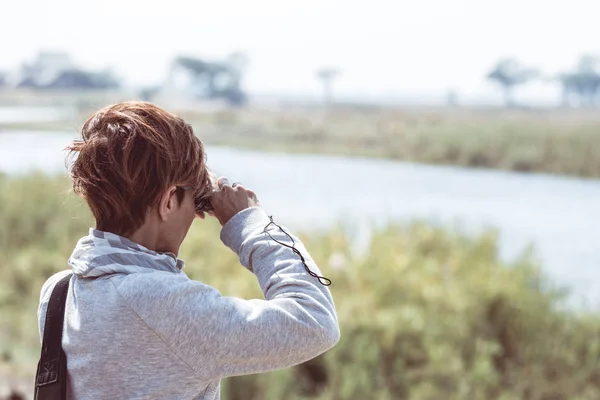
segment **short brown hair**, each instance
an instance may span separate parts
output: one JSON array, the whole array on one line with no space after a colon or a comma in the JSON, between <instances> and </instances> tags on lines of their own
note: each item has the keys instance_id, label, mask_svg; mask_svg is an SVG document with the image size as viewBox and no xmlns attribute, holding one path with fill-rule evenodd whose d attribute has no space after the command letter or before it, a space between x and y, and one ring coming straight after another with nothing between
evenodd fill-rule
<instances>
[{"instance_id":1,"label":"short brown hair","mask_svg":"<svg viewBox=\"0 0 600 400\"><path fill-rule=\"evenodd\" d=\"M190 126L182 119L151 103L135 101L130 101L109 106L95 113L83 125L81 139L77 139L67 148L74 159L70 169L74 192L86 199L96 220L97 229L124 235L131 234L142 225L148 208L157 203L163 191L170 186L192 186L197 189L196 196L206 196L211 188L203 145Z\"/></svg>"}]
</instances>

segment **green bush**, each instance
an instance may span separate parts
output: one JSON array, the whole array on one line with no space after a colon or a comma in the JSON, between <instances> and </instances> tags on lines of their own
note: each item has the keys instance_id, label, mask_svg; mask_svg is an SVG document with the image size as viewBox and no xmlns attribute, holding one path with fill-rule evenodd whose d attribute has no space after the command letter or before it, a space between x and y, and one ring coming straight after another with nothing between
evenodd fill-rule
<instances>
[{"instance_id":1,"label":"green bush","mask_svg":"<svg viewBox=\"0 0 600 400\"><path fill-rule=\"evenodd\" d=\"M326 232L308 232L303 238L313 257L333 281L332 290L338 311L342 335L340 343L326 354L300 366L267 374L230 378L223 381L223 400L310 399L333 400L370 399L461 400L482 399L579 400L600 398L600 317L564 310L562 297L544 278L534 260L528 254L508 264L499 260L496 233L487 231L476 237L416 223L409 226L393 225L373 231L369 248L364 254L353 251L353 242L342 228L334 228ZM27 371L32 376L39 351L36 314L40 286L52 273L66 268L66 261L76 241L85 234L92 223L87 207L69 191L66 178L31 175L19 178L0 177L0 359L15 371ZM195 223L182 249L181 257L186 260L186 271L191 277L215 286L224 294L245 297L261 296L259 288L252 276L239 266L235 255L221 244L218 238L219 224L211 220Z\"/></svg>"}]
</instances>

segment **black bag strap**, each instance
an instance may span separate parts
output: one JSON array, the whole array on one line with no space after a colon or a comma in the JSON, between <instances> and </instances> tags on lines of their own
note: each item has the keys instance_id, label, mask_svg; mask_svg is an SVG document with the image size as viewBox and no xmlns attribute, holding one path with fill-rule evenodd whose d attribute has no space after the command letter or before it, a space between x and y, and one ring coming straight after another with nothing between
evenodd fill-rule
<instances>
[{"instance_id":1,"label":"black bag strap","mask_svg":"<svg viewBox=\"0 0 600 400\"><path fill-rule=\"evenodd\" d=\"M65 306L70 280L73 274L68 274L56 284L53 290L47 307L42 344L41 354L36 376L35 389L35 400L66 400L66 381L67 377L66 360L66 355L62 348L62 337L64 318Z\"/></svg>"}]
</instances>

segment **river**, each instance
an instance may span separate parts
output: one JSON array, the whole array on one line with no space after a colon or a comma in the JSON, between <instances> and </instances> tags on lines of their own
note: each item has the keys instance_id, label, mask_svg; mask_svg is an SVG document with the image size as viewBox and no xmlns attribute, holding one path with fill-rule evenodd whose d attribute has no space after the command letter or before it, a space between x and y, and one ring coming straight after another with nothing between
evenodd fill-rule
<instances>
[{"instance_id":1,"label":"river","mask_svg":"<svg viewBox=\"0 0 600 400\"><path fill-rule=\"evenodd\" d=\"M0 123L11 123L34 122L50 122L67 120L73 116L74 110L68 107L63 107L43 106L33 107L13 106L15 107L0 106Z\"/></svg>"},{"instance_id":2,"label":"river","mask_svg":"<svg viewBox=\"0 0 600 400\"><path fill-rule=\"evenodd\" d=\"M596 230L600 225L600 181L542 175L422 165L375 159L259 152L207 146L208 164L215 171L256 190L265 208L283 224L304 229L322 228L341 221L349 221L357 233L356 247L359 252L368 240L369 225L393 220L406 221L414 219L426 219L435 223L457 225L469 231L489 226L499 229L501 256L507 259L513 258L529 244L534 244L546 270L555 283L573 288L573 300L582 306L594 307L600 304L600 246ZM40 132L19 132L1 131L0 136L0 171L15 175L37 169L50 173L66 173L63 149L75 134Z\"/></svg>"}]
</instances>

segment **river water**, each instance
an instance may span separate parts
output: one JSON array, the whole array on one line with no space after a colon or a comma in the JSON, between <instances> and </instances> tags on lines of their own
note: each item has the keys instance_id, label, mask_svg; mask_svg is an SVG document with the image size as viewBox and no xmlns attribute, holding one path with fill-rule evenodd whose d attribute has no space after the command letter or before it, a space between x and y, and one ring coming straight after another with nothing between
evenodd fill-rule
<instances>
[{"instance_id":1,"label":"river water","mask_svg":"<svg viewBox=\"0 0 600 400\"><path fill-rule=\"evenodd\" d=\"M1 106L0 109L0 123L11 123L34 122L52 122L65 120L73 116L73 109L66 107L54 107L50 106L30 107L17 106L12 107Z\"/></svg>"},{"instance_id":2,"label":"river water","mask_svg":"<svg viewBox=\"0 0 600 400\"><path fill-rule=\"evenodd\" d=\"M208 165L217 172L256 190L265 208L283 224L304 229L322 228L343 220L350 223L357 235L356 247L359 252L368 240L369 225L393 220L408 221L415 219L426 219L435 223L454 225L459 224L464 230L476 230L487 226L499 229L501 256L508 259L516 256L530 243L534 244L546 270L555 283L573 288L573 300L580 305L596 307L600 302L600 240L596 232L600 224L600 181L529 174L422 165L374 159L258 152L208 146ZM40 132L4 132L0 133L0 171L17 174L37 169L50 173L66 173L63 149L75 134Z\"/></svg>"}]
</instances>

